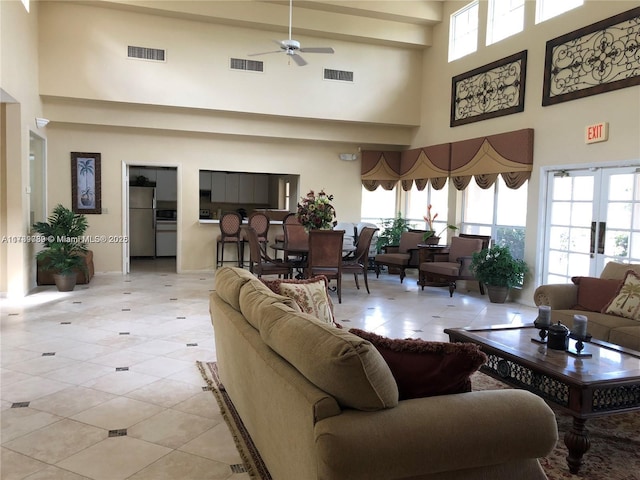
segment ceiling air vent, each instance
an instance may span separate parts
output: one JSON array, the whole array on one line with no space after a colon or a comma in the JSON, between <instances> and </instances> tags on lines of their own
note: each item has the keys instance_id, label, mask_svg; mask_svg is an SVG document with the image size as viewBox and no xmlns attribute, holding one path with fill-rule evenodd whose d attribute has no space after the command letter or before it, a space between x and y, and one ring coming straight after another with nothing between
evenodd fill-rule
<instances>
[{"instance_id":1,"label":"ceiling air vent","mask_svg":"<svg viewBox=\"0 0 640 480\"><path fill-rule=\"evenodd\" d=\"M263 68L264 62L260 61L242 59L234 58L230 58L230 69L240 70L260 72L263 72Z\"/></svg>"},{"instance_id":2,"label":"ceiling air vent","mask_svg":"<svg viewBox=\"0 0 640 480\"><path fill-rule=\"evenodd\" d=\"M332 69L328 69L324 68L324 79L329 80L333 80L349 82L353 82L353 72L349 71L336 70Z\"/></svg>"},{"instance_id":3,"label":"ceiling air vent","mask_svg":"<svg viewBox=\"0 0 640 480\"><path fill-rule=\"evenodd\" d=\"M144 47L134 46L128 46L128 58L134 58L162 62L166 61L166 53L164 49L157 49Z\"/></svg>"}]
</instances>

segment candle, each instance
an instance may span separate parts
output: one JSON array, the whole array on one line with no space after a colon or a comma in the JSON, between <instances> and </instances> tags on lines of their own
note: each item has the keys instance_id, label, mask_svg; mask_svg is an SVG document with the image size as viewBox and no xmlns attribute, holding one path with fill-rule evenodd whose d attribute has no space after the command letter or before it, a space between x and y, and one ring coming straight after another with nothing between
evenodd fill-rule
<instances>
[{"instance_id":1,"label":"candle","mask_svg":"<svg viewBox=\"0 0 640 480\"><path fill-rule=\"evenodd\" d=\"M574 315L573 327L570 332L575 336L581 338L585 338L587 334L587 317L583 315Z\"/></svg>"},{"instance_id":2,"label":"candle","mask_svg":"<svg viewBox=\"0 0 640 480\"><path fill-rule=\"evenodd\" d=\"M551 312L551 307L546 305L540 305L539 308L539 312L537 322L539 326L545 328L550 326Z\"/></svg>"}]
</instances>

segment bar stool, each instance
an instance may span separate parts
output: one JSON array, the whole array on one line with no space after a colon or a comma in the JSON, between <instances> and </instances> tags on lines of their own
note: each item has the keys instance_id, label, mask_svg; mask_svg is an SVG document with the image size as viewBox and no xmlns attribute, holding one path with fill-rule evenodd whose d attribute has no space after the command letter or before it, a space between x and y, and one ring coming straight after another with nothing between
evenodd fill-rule
<instances>
[{"instance_id":1,"label":"bar stool","mask_svg":"<svg viewBox=\"0 0 640 480\"><path fill-rule=\"evenodd\" d=\"M253 228L256 232L258 239L259 243L262 245L265 252L268 242L268 231L270 226L270 222L269 218L266 214L259 212L253 212L249 217L248 222L248 226Z\"/></svg>"},{"instance_id":2,"label":"bar stool","mask_svg":"<svg viewBox=\"0 0 640 480\"><path fill-rule=\"evenodd\" d=\"M222 215L219 225L220 227L220 234L217 239L216 250L216 266L218 267L224 265L224 250L225 244L232 243L236 244L237 250L238 266L242 268L243 266L243 243L241 235L241 230L242 218L238 213L230 212Z\"/></svg>"}]
</instances>

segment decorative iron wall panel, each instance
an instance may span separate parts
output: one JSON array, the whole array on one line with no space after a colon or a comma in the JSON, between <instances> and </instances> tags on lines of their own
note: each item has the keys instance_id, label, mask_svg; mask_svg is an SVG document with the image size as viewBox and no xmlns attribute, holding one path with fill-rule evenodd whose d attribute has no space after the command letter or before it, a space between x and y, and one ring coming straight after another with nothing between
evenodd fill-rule
<instances>
[{"instance_id":1,"label":"decorative iron wall panel","mask_svg":"<svg viewBox=\"0 0 640 480\"><path fill-rule=\"evenodd\" d=\"M548 41L546 47L542 105L545 106L631 86L640 84L640 6L633 9Z\"/></svg>"},{"instance_id":2,"label":"decorative iron wall panel","mask_svg":"<svg viewBox=\"0 0 640 480\"><path fill-rule=\"evenodd\" d=\"M451 110L450 125L452 127L478 121L524 111L524 101L527 52L526 50L452 78Z\"/></svg>"}]
</instances>

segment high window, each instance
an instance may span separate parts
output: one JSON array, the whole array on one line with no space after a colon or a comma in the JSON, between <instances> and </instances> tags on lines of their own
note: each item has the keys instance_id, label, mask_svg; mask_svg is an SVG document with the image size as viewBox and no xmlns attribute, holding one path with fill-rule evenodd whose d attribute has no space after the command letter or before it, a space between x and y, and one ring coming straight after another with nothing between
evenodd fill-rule
<instances>
[{"instance_id":1,"label":"high window","mask_svg":"<svg viewBox=\"0 0 640 480\"><path fill-rule=\"evenodd\" d=\"M449 61L453 61L477 50L478 32L478 18L479 2L476 0L451 15L450 20Z\"/></svg>"},{"instance_id":2,"label":"high window","mask_svg":"<svg viewBox=\"0 0 640 480\"><path fill-rule=\"evenodd\" d=\"M522 31L524 26L524 0L489 0L488 5L488 10L487 33L486 44L490 45Z\"/></svg>"},{"instance_id":3,"label":"high window","mask_svg":"<svg viewBox=\"0 0 640 480\"><path fill-rule=\"evenodd\" d=\"M398 213L396 206L397 186L392 190L385 190L380 186L375 191L370 191L362 187L361 221L368 222L380 225L382 219L395 217Z\"/></svg>"},{"instance_id":4,"label":"high window","mask_svg":"<svg viewBox=\"0 0 640 480\"><path fill-rule=\"evenodd\" d=\"M27 12L31 11L30 10L30 0L21 0L22 3Z\"/></svg>"},{"instance_id":5,"label":"high window","mask_svg":"<svg viewBox=\"0 0 640 480\"><path fill-rule=\"evenodd\" d=\"M575 8L583 5L584 0L565 0L561 1L557 0L537 0L536 5L536 23L540 23Z\"/></svg>"},{"instance_id":6,"label":"high window","mask_svg":"<svg viewBox=\"0 0 640 480\"><path fill-rule=\"evenodd\" d=\"M482 189L472 180L463 192L463 213L462 232L472 234L491 235L494 243L508 246L513 256L520 259L524 258L524 245L526 214L527 196L526 184L515 190L507 187L500 175L492 188Z\"/></svg>"}]
</instances>

